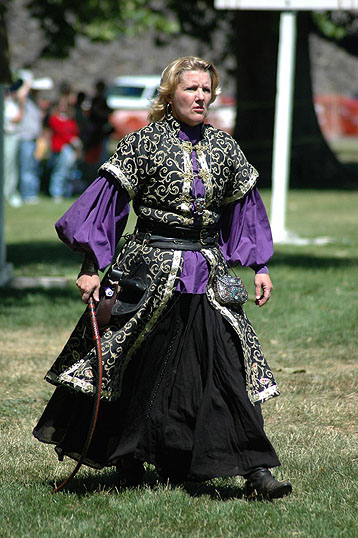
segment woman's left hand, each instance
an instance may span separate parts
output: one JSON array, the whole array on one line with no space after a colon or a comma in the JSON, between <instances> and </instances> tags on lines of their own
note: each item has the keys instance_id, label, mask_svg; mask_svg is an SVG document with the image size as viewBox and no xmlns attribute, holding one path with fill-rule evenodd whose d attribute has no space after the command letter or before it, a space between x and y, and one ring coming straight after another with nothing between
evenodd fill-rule
<instances>
[{"instance_id":1,"label":"woman's left hand","mask_svg":"<svg viewBox=\"0 0 358 538\"><path fill-rule=\"evenodd\" d=\"M256 274L254 279L255 289L255 295L256 299L255 303L261 308L270 298L273 287L269 274L261 273L263 274Z\"/></svg>"}]
</instances>

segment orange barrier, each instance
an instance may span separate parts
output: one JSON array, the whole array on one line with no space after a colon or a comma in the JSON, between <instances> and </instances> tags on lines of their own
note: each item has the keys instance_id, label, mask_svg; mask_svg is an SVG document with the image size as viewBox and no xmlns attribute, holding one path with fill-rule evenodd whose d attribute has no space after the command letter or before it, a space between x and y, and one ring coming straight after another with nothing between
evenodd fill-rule
<instances>
[{"instance_id":1,"label":"orange barrier","mask_svg":"<svg viewBox=\"0 0 358 538\"><path fill-rule=\"evenodd\" d=\"M345 136L358 136L358 99L351 98L339 95L325 95L319 94L314 97L315 108L321 129L326 138L329 139Z\"/></svg>"}]
</instances>

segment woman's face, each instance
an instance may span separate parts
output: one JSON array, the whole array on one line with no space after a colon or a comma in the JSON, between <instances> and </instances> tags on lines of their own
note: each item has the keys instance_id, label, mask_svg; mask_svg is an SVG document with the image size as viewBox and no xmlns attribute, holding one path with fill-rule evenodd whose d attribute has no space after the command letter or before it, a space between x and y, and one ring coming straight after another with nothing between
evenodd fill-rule
<instances>
[{"instance_id":1,"label":"woman's face","mask_svg":"<svg viewBox=\"0 0 358 538\"><path fill-rule=\"evenodd\" d=\"M173 114L175 118L191 126L195 126L203 122L207 114L212 95L212 83L210 74L206 71L187 71L182 74L178 85L173 94L168 97L168 101L171 105Z\"/></svg>"}]
</instances>

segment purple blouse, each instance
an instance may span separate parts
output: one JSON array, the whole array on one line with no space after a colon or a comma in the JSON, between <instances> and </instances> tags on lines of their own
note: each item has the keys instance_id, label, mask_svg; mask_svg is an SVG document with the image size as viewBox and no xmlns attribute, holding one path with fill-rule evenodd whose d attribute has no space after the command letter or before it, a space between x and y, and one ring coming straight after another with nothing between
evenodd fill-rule
<instances>
[{"instance_id":1,"label":"purple blouse","mask_svg":"<svg viewBox=\"0 0 358 538\"><path fill-rule=\"evenodd\" d=\"M58 221L55 226L60 239L74 251L85 253L92 253L99 269L103 271L112 261L116 246L125 228L129 212L129 197L127 192L105 178L100 177L95 180ZM229 265L239 264L252 267L258 273L269 273L266 264L273 254L273 246L270 226L264 205L256 186L241 199L225 207L219 224L219 245ZM176 289L182 293L200 294L205 292L210 270L205 258L200 252L185 251L182 272ZM192 156L194 176L192 191L194 198L203 196L205 192L204 187L198 175L198 167L194 150ZM179 135L182 140L189 140L194 144L199 140L200 129L183 125Z\"/></svg>"}]
</instances>

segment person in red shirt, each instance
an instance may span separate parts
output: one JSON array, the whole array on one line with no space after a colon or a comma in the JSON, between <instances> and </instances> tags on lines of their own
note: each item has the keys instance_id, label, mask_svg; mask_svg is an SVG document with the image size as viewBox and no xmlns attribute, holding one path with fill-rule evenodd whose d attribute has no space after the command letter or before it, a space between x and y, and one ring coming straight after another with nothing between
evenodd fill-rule
<instances>
[{"instance_id":1,"label":"person in red shirt","mask_svg":"<svg viewBox=\"0 0 358 538\"><path fill-rule=\"evenodd\" d=\"M67 194L67 184L70 179L73 170L81 147L81 143L77 124L73 116L70 103L67 95L62 95L59 100L57 106L52 114L48 118L47 126L50 130L51 146L52 153L51 164L52 169L49 186L49 192L55 201L60 201Z\"/></svg>"}]
</instances>

